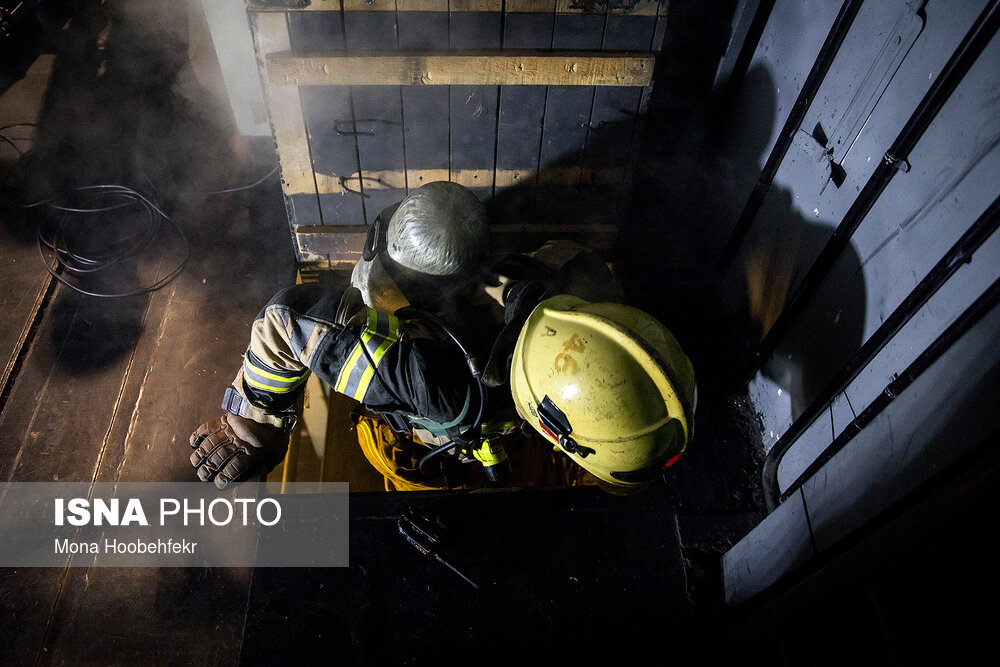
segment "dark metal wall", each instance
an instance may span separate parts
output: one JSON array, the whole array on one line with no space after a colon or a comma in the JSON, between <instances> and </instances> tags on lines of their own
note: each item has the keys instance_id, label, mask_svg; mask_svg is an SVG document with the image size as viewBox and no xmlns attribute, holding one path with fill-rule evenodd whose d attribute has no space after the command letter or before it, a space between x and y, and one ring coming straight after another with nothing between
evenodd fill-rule
<instances>
[{"instance_id":1,"label":"dark metal wall","mask_svg":"<svg viewBox=\"0 0 1000 667\"><path fill-rule=\"evenodd\" d=\"M1000 41L996 36L1000 15L998 2L853 2L815 4L789 0L775 2L730 110L735 118L746 114L759 131L733 146L748 176L737 186L719 259L730 293L739 295L755 327L753 352L744 370L765 430L765 492L772 508L788 500L729 557L732 567L761 565L765 548L785 548L786 560L742 577L731 571L731 596L741 600L823 551L1000 428L993 414L969 413L970 387L982 385L1000 364L993 325L1000 273L997 197L1000 168ZM975 420L963 441L950 443L957 414ZM942 375L944 363L965 370L961 376Z\"/></svg>"}]
</instances>

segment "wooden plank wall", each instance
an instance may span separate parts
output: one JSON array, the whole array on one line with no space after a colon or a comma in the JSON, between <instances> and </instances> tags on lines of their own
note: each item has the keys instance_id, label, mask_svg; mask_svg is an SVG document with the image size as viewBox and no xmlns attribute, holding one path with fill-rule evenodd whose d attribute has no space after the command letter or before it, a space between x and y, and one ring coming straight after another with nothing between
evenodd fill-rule
<instances>
[{"instance_id":1,"label":"wooden plank wall","mask_svg":"<svg viewBox=\"0 0 1000 667\"><path fill-rule=\"evenodd\" d=\"M382 209L402 199L406 193L401 86L356 86L351 88L353 100L359 163L349 181L352 188L363 193L366 224L372 224ZM360 54L372 51L390 51L398 49L397 20L394 0L344 0L344 18L347 53ZM333 224L344 224L335 218Z\"/></svg>"},{"instance_id":2,"label":"wooden plank wall","mask_svg":"<svg viewBox=\"0 0 1000 667\"><path fill-rule=\"evenodd\" d=\"M278 153L282 166L288 215L300 265L357 260L361 249L358 225L370 225L381 210L403 198L409 190L434 180L450 180L471 188L487 205L498 231L536 224L578 235L595 225L614 225L639 146L641 119L652 79L653 57L660 47L666 20L666 1L646 0L318 0L301 9L249 6L272 114ZM312 179L302 172L301 165L312 167Z\"/></svg>"},{"instance_id":3,"label":"wooden plank wall","mask_svg":"<svg viewBox=\"0 0 1000 667\"><path fill-rule=\"evenodd\" d=\"M405 112L404 133L407 166L406 181L408 188L419 187L425 183L440 180L451 180L450 157L450 124L442 121L450 118L450 90L448 86L402 86L401 93ZM429 11L417 11L403 10L398 12L400 50L408 51L432 51L448 44L449 34L448 0L432 0L425 4Z\"/></svg>"},{"instance_id":4,"label":"wooden plank wall","mask_svg":"<svg viewBox=\"0 0 1000 667\"><path fill-rule=\"evenodd\" d=\"M533 201L536 191L543 123L548 86L506 86L501 89L497 134L497 175L494 193L506 202L500 214L506 217L518 208L514 202ZM554 13L531 13L513 12L514 7L508 2L508 13L505 18L503 45L504 49L528 49L535 50L552 48Z\"/></svg>"},{"instance_id":5,"label":"wooden plank wall","mask_svg":"<svg viewBox=\"0 0 1000 667\"><path fill-rule=\"evenodd\" d=\"M335 220L350 220L357 224L363 224L365 211L363 197L345 193L338 176L350 176L358 171L358 148L351 89L334 86L299 86L305 125L308 131L311 163L314 168L317 205L316 225ZM339 52L345 51L344 17L338 10L318 13L290 13L286 16L293 52L321 50ZM361 184L345 180L343 186L360 192ZM310 223L295 219L293 224L306 225ZM282 165L284 161L280 144L278 148ZM297 246L297 252L301 257L301 251Z\"/></svg>"},{"instance_id":6,"label":"wooden plank wall","mask_svg":"<svg viewBox=\"0 0 1000 667\"><path fill-rule=\"evenodd\" d=\"M469 188L485 201L493 195L497 133L497 111L500 86L492 85L450 86L450 160L451 180ZM492 11L468 11L452 8L450 19L449 49L498 51L501 47L502 14L498 11L500 3L493 0L483 0L482 4L469 2L472 9L482 8Z\"/></svg>"}]
</instances>

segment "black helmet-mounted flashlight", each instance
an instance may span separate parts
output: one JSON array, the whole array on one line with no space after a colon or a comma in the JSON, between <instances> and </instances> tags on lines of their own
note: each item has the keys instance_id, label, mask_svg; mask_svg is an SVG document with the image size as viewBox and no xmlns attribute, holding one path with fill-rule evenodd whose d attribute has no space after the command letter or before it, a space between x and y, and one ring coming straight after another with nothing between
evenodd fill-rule
<instances>
[{"instance_id":1,"label":"black helmet-mounted flashlight","mask_svg":"<svg viewBox=\"0 0 1000 667\"><path fill-rule=\"evenodd\" d=\"M566 416L554 403L550 398L546 395L538 406L538 411L543 429L558 441L561 447L567 452L584 458L590 454L595 453L594 449L579 445L570 435L572 428Z\"/></svg>"}]
</instances>

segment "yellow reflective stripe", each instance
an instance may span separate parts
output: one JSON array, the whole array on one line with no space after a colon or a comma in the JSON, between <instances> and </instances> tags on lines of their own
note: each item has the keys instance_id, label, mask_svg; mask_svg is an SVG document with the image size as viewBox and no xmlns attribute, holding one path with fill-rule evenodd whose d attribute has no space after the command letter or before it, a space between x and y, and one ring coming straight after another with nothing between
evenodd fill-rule
<instances>
[{"instance_id":1,"label":"yellow reflective stripe","mask_svg":"<svg viewBox=\"0 0 1000 667\"><path fill-rule=\"evenodd\" d=\"M362 343L358 341L355 345L347 361L342 367L337 380L335 390L340 393L345 393L350 376L351 371L358 362L362 354L361 347Z\"/></svg>"},{"instance_id":2,"label":"yellow reflective stripe","mask_svg":"<svg viewBox=\"0 0 1000 667\"><path fill-rule=\"evenodd\" d=\"M271 392L280 393L286 393L291 391L296 388L293 386L279 387L268 385L259 382L245 375L244 376L243 380L254 387Z\"/></svg>"},{"instance_id":3,"label":"yellow reflective stripe","mask_svg":"<svg viewBox=\"0 0 1000 667\"><path fill-rule=\"evenodd\" d=\"M379 313L370 307L367 311L367 326L361 333L359 342L355 344L347 360L341 368L334 386L335 390L358 400L362 400L371 382L377 367L387 351L395 342L398 334L399 319L382 313L382 325L388 332L379 332ZM369 350L369 344L377 337L379 346L373 351Z\"/></svg>"},{"instance_id":4,"label":"yellow reflective stripe","mask_svg":"<svg viewBox=\"0 0 1000 667\"><path fill-rule=\"evenodd\" d=\"M245 360L245 364L254 374L265 377L265 378L287 383L294 383L300 381L303 376L286 377L271 373L253 364L249 360Z\"/></svg>"},{"instance_id":5,"label":"yellow reflective stripe","mask_svg":"<svg viewBox=\"0 0 1000 667\"><path fill-rule=\"evenodd\" d=\"M398 338L398 331L399 319L394 316L388 316L389 332L388 337L394 341Z\"/></svg>"},{"instance_id":6,"label":"yellow reflective stripe","mask_svg":"<svg viewBox=\"0 0 1000 667\"><path fill-rule=\"evenodd\" d=\"M366 366L357 382L357 386L350 395L353 398L360 401L364 394L364 390L367 389L366 377L370 378L373 368L366 356L363 360L359 359L357 363L364 363ZM367 349L368 344L374 336L370 330L363 332L361 339L361 343L359 344L358 351L363 354ZM372 360L377 362L377 358L372 354ZM348 385L344 389L351 389ZM352 371L356 369L353 365ZM360 369L360 365L356 368Z\"/></svg>"},{"instance_id":7,"label":"yellow reflective stripe","mask_svg":"<svg viewBox=\"0 0 1000 667\"><path fill-rule=\"evenodd\" d=\"M370 363L360 378L358 389L355 393L354 398L360 401L365 394L375 372L375 368ZM383 340L372 356L375 366L378 366L382 358L395 341L392 337ZM369 342L366 339L365 343Z\"/></svg>"}]
</instances>

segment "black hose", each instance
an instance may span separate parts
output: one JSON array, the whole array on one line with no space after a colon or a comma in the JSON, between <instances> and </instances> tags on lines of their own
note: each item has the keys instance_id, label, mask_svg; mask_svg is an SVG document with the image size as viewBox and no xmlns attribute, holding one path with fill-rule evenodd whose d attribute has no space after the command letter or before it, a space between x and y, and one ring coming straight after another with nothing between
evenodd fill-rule
<instances>
[{"instance_id":1,"label":"black hose","mask_svg":"<svg viewBox=\"0 0 1000 667\"><path fill-rule=\"evenodd\" d=\"M436 326L451 339L463 354L473 380L479 392L479 403L476 416L468 433L474 437L478 435L487 403L486 389L481 378L482 373L476 358L457 337L439 316L419 308L407 307L406 311L429 321ZM433 449L422 457L418 465L420 472L426 473L425 466L433 459L449 449L460 446L453 440Z\"/></svg>"},{"instance_id":2,"label":"black hose","mask_svg":"<svg viewBox=\"0 0 1000 667\"><path fill-rule=\"evenodd\" d=\"M471 375L479 393L479 403L476 417L471 428L477 432L481 425L487 402L486 389L481 380L482 372L475 356L469 352L465 345L461 342L439 316L424 310L407 306L406 311L424 318L430 321L449 337L461 351L465 359Z\"/></svg>"},{"instance_id":3,"label":"black hose","mask_svg":"<svg viewBox=\"0 0 1000 667\"><path fill-rule=\"evenodd\" d=\"M453 440L432 449L419 460L418 467L419 471L424 474L429 474L425 468L425 467L431 460L450 449L458 446Z\"/></svg>"}]
</instances>

